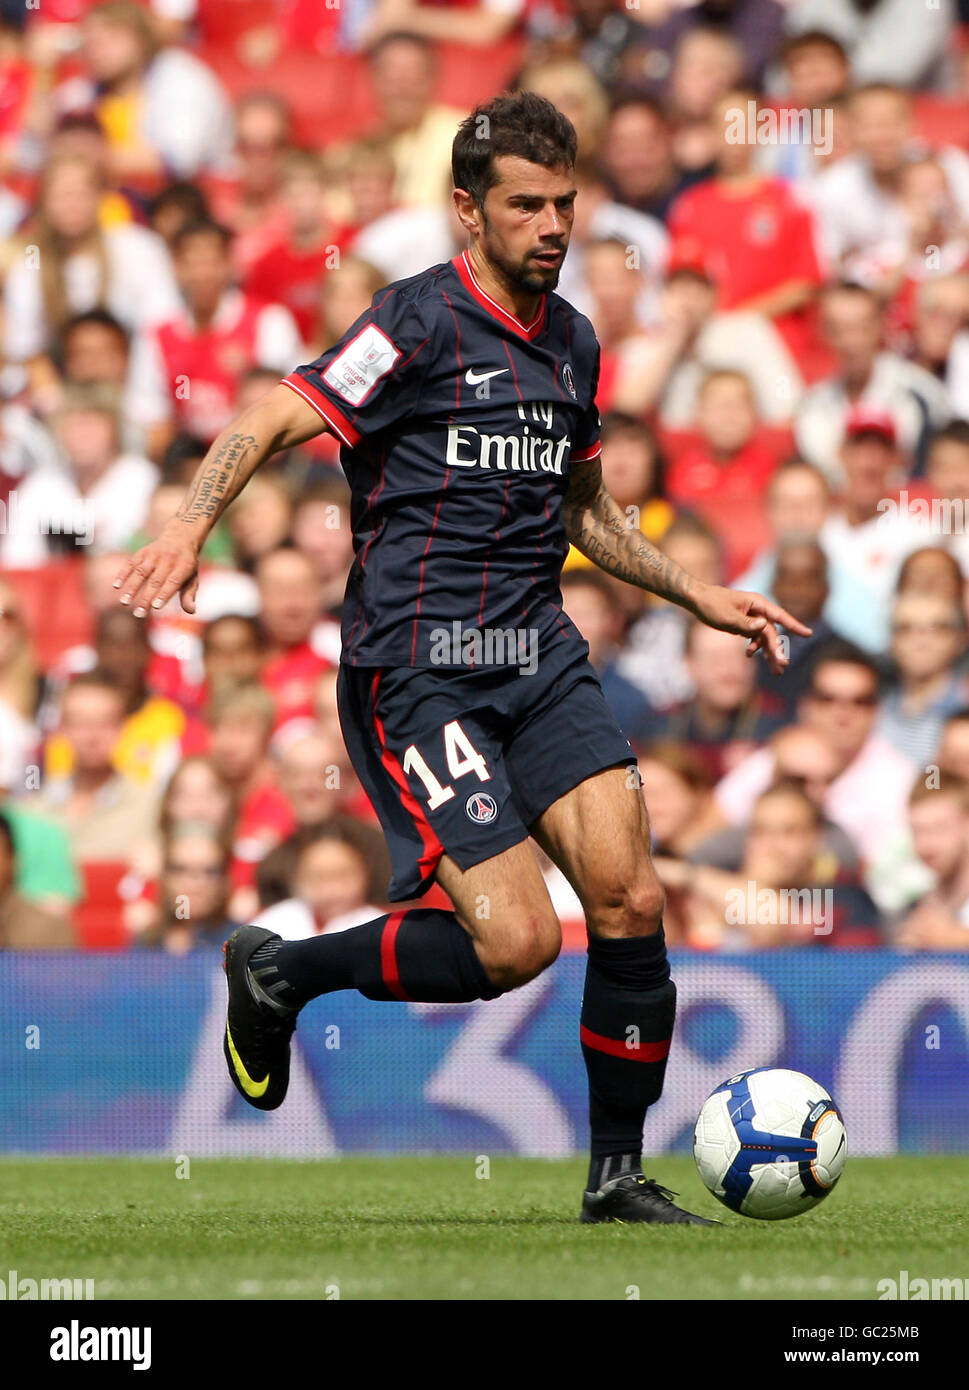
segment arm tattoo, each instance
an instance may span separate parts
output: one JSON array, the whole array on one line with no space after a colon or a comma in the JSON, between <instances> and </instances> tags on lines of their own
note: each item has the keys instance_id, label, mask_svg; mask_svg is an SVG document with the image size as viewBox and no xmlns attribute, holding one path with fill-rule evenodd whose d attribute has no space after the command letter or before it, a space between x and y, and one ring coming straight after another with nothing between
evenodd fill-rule
<instances>
[{"instance_id":1,"label":"arm tattoo","mask_svg":"<svg viewBox=\"0 0 969 1390\"><path fill-rule=\"evenodd\" d=\"M256 439L251 435L235 433L229 436L210 461L204 462L192 483L189 491L176 513L178 519L191 524L218 516L225 504L232 499L247 479L239 475L244 465L258 447Z\"/></svg>"},{"instance_id":2,"label":"arm tattoo","mask_svg":"<svg viewBox=\"0 0 969 1390\"><path fill-rule=\"evenodd\" d=\"M579 551L605 572L690 609L696 581L645 539L637 524L633 526L603 485L599 460L590 463L573 465L570 471L569 487L562 508L562 516L569 538Z\"/></svg>"}]
</instances>

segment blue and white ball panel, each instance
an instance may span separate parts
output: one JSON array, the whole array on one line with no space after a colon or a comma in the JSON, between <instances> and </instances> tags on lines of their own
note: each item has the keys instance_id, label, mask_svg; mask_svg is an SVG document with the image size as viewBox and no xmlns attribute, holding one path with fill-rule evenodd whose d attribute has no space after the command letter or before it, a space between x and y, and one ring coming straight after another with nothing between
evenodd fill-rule
<instances>
[{"instance_id":1,"label":"blue and white ball panel","mask_svg":"<svg viewBox=\"0 0 969 1390\"><path fill-rule=\"evenodd\" d=\"M700 1175L709 1190L731 1209L758 1219L784 1219L809 1209L823 1199L841 1176L846 1156L844 1127L836 1105L825 1090L803 1074L764 1066L731 1077L713 1092L700 1111L694 1137L694 1153Z\"/></svg>"}]
</instances>

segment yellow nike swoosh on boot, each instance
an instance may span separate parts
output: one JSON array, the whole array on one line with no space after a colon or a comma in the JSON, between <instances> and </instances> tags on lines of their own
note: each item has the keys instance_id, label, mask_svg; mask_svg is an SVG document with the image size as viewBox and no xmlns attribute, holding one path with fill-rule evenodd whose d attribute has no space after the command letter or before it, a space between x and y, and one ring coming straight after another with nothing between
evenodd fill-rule
<instances>
[{"instance_id":1,"label":"yellow nike swoosh on boot","mask_svg":"<svg viewBox=\"0 0 969 1390\"><path fill-rule=\"evenodd\" d=\"M226 1030L226 1037L230 1054L237 1077L245 1093L252 1098L256 1099L262 1097L267 1090L270 1078L269 1074L260 1082L254 1081L249 1075L235 1047L227 1021Z\"/></svg>"}]
</instances>

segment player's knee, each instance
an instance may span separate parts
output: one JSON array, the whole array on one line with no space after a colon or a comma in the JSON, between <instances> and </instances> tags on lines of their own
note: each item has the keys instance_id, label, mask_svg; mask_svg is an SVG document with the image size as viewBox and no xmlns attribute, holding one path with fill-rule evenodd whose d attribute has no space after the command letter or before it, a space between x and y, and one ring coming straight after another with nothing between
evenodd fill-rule
<instances>
[{"instance_id":1,"label":"player's knee","mask_svg":"<svg viewBox=\"0 0 969 1390\"><path fill-rule=\"evenodd\" d=\"M631 877L628 882L614 882L601 890L589 913L590 926L593 930L612 935L633 936L646 936L655 933L661 924L665 907L665 892L651 867L648 872Z\"/></svg>"},{"instance_id":2,"label":"player's knee","mask_svg":"<svg viewBox=\"0 0 969 1390\"><path fill-rule=\"evenodd\" d=\"M554 912L526 911L520 915L488 953L486 968L491 979L505 990L523 985L541 973L553 963L561 950L561 927Z\"/></svg>"}]
</instances>

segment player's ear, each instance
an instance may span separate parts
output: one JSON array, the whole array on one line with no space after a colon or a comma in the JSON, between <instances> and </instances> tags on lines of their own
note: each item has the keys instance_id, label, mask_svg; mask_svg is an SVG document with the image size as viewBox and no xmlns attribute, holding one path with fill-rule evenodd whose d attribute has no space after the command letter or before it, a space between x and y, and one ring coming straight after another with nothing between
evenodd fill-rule
<instances>
[{"instance_id":1,"label":"player's ear","mask_svg":"<svg viewBox=\"0 0 969 1390\"><path fill-rule=\"evenodd\" d=\"M456 188L453 192L453 200L456 213L462 225L469 233L481 229L480 210L471 193L467 190Z\"/></svg>"}]
</instances>

